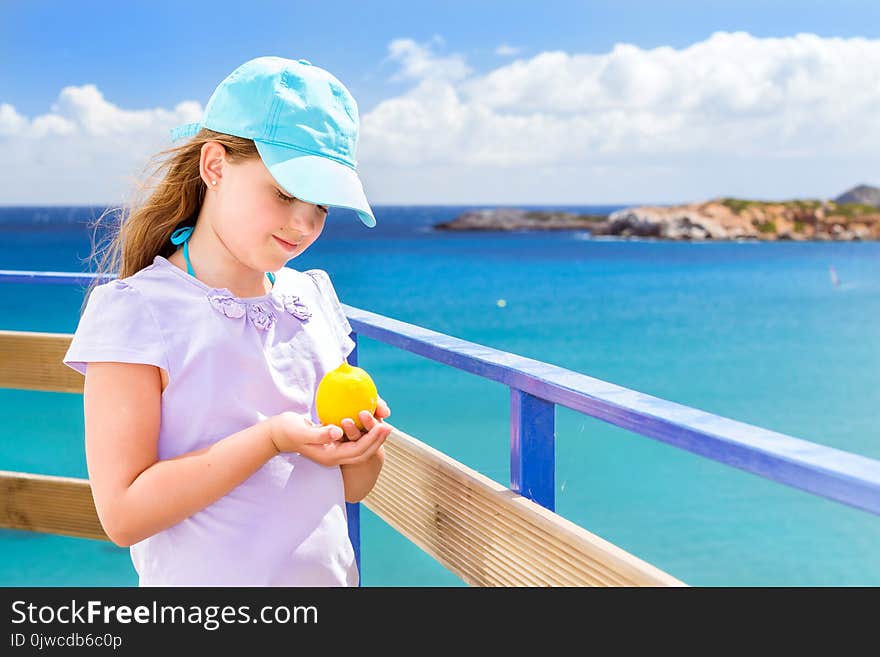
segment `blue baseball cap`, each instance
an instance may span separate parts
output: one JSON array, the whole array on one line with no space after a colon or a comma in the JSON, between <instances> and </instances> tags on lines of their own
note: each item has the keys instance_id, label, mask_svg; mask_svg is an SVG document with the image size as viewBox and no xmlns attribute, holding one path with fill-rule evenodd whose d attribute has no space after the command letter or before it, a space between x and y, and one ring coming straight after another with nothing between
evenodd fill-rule
<instances>
[{"instance_id":1,"label":"blue baseball cap","mask_svg":"<svg viewBox=\"0 0 880 657\"><path fill-rule=\"evenodd\" d=\"M376 222L357 173L356 152L359 127L359 116L356 102L348 90L334 75L304 59L293 60L275 56L264 56L247 61L232 72L216 87L207 104L201 121L182 125L171 130L171 142L193 136L203 127L219 132L253 140L264 164L281 187L290 195L309 203L353 209L366 226L372 228Z\"/></svg>"}]
</instances>

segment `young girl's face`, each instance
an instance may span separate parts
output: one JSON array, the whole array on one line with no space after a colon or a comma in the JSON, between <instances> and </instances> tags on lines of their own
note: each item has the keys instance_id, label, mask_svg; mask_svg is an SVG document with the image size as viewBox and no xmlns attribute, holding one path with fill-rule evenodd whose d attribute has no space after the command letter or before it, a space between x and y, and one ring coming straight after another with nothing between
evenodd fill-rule
<instances>
[{"instance_id":1,"label":"young girl's face","mask_svg":"<svg viewBox=\"0 0 880 657\"><path fill-rule=\"evenodd\" d=\"M259 157L236 163L225 161L221 169L222 175L216 185L210 185L206 202L211 202L214 228L226 247L241 262L258 271L274 271L306 250L321 235L327 214L327 208L290 197L275 180L260 158ZM295 248L284 244L280 240L294 244Z\"/></svg>"}]
</instances>

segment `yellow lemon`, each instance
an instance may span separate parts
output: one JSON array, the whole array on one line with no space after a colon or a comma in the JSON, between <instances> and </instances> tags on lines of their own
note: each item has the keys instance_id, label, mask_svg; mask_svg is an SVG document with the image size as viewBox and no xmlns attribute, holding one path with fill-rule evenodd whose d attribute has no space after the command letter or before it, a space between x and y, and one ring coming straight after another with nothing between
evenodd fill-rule
<instances>
[{"instance_id":1,"label":"yellow lemon","mask_svg":"<svg viewBox=\"0 0 880 657\"><path fill-rule=\"evenodd\" d=\"M322 424L334 424L340 426L343 418L351 418L362 432L366 430L357 414L362 410L367 410L374 415L378 404L378 394L376 386L369 374L362 368L350 365L344 361L339 367L326 373L321 379L316 392L316 411Z\"/></svg>"}]
</instances>

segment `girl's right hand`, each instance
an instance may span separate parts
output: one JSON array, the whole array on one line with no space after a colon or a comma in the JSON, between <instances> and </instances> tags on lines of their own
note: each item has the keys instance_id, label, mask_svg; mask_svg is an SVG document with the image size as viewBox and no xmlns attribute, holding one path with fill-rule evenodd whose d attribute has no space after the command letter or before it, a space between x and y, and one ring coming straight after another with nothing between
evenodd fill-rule
<instances>
[{"instance_id":1,"label":"girl's right hand","mask_svg":"<svg viewBox=\"0 0 880 657\"><path fill-rule=\"evenodd\" d=\"M361 462L373 456L392 429L391 425L385 422L377 422L373 428L356 441L347 441L341 427L331 424L319 426L313 423L309 418L297 413L288 411L269 418L270 434L275 448L280 452L295 452L324 466L342 465Z\"/></svg>"}]
</instances>

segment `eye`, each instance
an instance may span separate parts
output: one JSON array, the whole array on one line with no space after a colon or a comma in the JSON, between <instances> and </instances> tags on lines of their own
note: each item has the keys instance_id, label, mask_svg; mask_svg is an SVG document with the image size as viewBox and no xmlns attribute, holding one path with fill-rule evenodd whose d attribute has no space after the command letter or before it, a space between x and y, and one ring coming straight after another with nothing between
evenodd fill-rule
<instances>
[{"instance_id":1,"label":"eye","mask_svg":"<svg viewBox=\"0 0 880 657\"><path fill-rule=\"evenodd\" d=\"M279 198L289 203L291 203L296 200L296 197L291 197L287 196L278 190L276 190L276 193ZM317 205L317 207L323 211L325 215L329 214L329 210L326 206Z\"/></svg>"}]
</instances>

